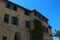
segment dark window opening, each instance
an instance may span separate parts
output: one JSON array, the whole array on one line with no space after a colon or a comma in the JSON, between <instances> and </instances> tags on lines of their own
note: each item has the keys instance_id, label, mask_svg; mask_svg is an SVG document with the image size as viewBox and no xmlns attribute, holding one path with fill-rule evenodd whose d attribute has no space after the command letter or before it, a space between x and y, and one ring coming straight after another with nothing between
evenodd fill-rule
<instances>
[{"instance_id":1,"label":"dark window opening","mask_svg":"<svg viewBox=\"0 0 60 40\"><path fill-rule=\"evenodd\" d=\"M49 20L45 19L45 22L48 23L48 21Z\"/></svg>"},{"instance_id":2,"label":"dark window opening","mask_svg":"<svg viewBox=\"0 0 60 40\"><path fill-rule=\"evenodd\" d=\"M10 3L6 3L6 8L11 8Z\"/></svg>"},{"instance_id":3,"label":"dark window opening","mask_svg":"<svg viewBox=\"0 0 60 40\"><path fill-rule=\"evenodd\" d=\"M48 28L43 26L44 31L48 33Z\"/></svg>"},{"instance_id":4,"label":"dark window opening","mask_svg":"<svg viewBox=\"0 0 60 40\"><path fill-rule=\"evenodd\" d=\"M25 21L25 24L26 28L30 28L30 22L29 21Z\"/></svg>"},{"instance_id":5,"label":"dark window opening","mask_svg":"<svg viewBox=\"0 0 60 40\"><path fill-rule=\"evenodd\" d=\"M35 16L37 16L37 13L34 13Z\"/></svg>"},{"instance_id":6,"label":"dark window opening","mask_svg":"<svg viewBox=\"0 0 60 40\"><path fill-rule=\"evenodd\" d=\"M6 4L6 8L7 8L17 11L17 6L14 5L8 2Z\"/></svg>"},{"instance_id":7,"label":"dark window opening","mask_svg":"<svg viewBox=\"0 0 60 40\"><path fill-rule=\"evenodd\" d=\"M30 15L29 11L25 10L25 15L29 15L28 16Z\"/></svg>"},{"instance_id":8,"label":"dark window opening","mask_svg":"<svg viewBox=\"0 0 60 40\"><path fill-rule=\"evenodd\" d=\"M16 35L14 40L18 40L17 36Z\"/></svg>"},{"instance_id":9,"label":"dark window opening","mask_svg":"<svg viewBox=\"0 0 60 40\"><path fill-rule=\"evenodd\" d=\"M13 10L17 11L17 7L15 5L13 9Z\"/></svg>"},{"instance_id":10,"label":"dark window opening","mask_svg":"<svg viewBox=\"0 0 60 40\"><path fill-rule=\"evenodd\" d=\"M3 36L3 40L7 40L7 37Z\"/></svg>"},{"instance_id":11,"label":"dark window opening","mask_svg":"<svg viewBox=\"0 0 60 40\"><path fill-rule=\"evenodd\" d=\"M34 15L39 18L39 14L35 12Z\"/></svg>"},{"instance_id":12,"label":"dark window opening","mask_svg":"<svg viewBox=\"0 0 60 40\"><path fill-rule=\"evenodd\" d=\"M39 19L41 19L41 15L39 15Z\"/></svg>"},{"instance_id":13,"label":"dark window opening","mask_svg":"<svg viewBox=\"0 0 60 40\"><path fill-rule=\"evenodd\" d=\"M42 20L46 23L48 23L48 20L44 17L42 15Z\"/></svg>"},{"instance_id":14,"label":"dark window opening","mask_svg":"<svg viewBox=\"0 0 60 40\"><path fill-rule=\"evenodd\" d=\"M42 15L42 19L44 22L45 19Z\"/></svg>"},{"instance_id":15,"label":"dark window opening","mask_svg":"<svg viewBox=\"0 0 60 40\"><path fill-rule=\"evenodd\" d=\"M19 25L19 19L16 17L12 17L11 22L13 25Z\"/></svg>"},{"instance_id":16,"label":"dark window opening","mask_svg":"<svg viewBox=\"0 0 60 40\"><path fill-rule=\"evenodd\" d=\"M16 32L14 38L14 40L21 40L21 36L20 32Z\"/></svg>"},{"instance_id":17,"label":"dark window opening","mask_svg":"<svg viewBox=\"0 0 60 40\"><path fill-rule=\"evenodd\" d=\"M7 23L9 23L9 15L7 14L5 14L4 18L4 22Z\"/></svg>"}]
</instances>

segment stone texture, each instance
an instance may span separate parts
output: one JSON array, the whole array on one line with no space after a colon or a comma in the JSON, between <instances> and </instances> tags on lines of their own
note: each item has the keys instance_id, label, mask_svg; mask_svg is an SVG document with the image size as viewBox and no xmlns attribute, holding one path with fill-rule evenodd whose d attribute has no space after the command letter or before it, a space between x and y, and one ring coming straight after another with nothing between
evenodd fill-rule
<instances>
[{"instance_id":1,"label":"stone texture","mask_svg":"<svg viewBox=\"0 0 60 40\"><path fill-rule=\"evenodd\" d=\"M31 11L30 16L26 16L24 13L24 9L18 7L17 6L18 10L17 12L11 9L6 8L6 2L1 0L0 1L0 40L2 40L3 36L6 36L7 38L7 40L14 40L15 33L18 32L22 35L19 36L21 36L21 40L30 40L30 35L28 30L26 29L25 24L25 20L27 20L31 22L30 28L33 29L34 27L34 23L32 22L34 19L35 18L39 20L38 18L34 16L34 12L32 12ZM11 16L17 16L19 19L19 26L13 25L11 23ZM44 40L53 40L51 39L53 38L48 35L51 34L51 30L49 28L49 33L45 33L44 36ZM9 16L9 23L8 24L4 23L4 14L8 14ZM48 24L42 21L42 24L47 27L48 27Z\"/></svg>"}]
</instances>

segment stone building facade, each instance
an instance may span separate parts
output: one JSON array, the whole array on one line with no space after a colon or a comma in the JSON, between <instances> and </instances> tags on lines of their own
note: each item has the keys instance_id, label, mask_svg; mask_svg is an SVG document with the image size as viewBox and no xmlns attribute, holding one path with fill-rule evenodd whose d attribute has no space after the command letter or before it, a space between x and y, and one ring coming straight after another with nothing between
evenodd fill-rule
<instances>
[{"instance_id":1,"label":"stone building facade","mask_svg":"<svg viewBox=\"0 0 60 40\"><path fill-rule=\"evenodd\" d=\"M52 40L52 36L49 36L52 34L51 29L51 27L49 27L48 20L46 17L41 14L36 10L34 9L35 10L30 10L16 4L7 0L0 0L0 40L30 40L31 37L29 32L30 28L32 30L34 27L34 23L31 21L35 21L33 20L36 19L42 22L42 24L45 28L46 32L44 32L43 36L43 40ZM31 24L31 22L32 22L32 23ZM47 31L48 31L48 32L47 33Z\"/></svg>"}]
</instances>

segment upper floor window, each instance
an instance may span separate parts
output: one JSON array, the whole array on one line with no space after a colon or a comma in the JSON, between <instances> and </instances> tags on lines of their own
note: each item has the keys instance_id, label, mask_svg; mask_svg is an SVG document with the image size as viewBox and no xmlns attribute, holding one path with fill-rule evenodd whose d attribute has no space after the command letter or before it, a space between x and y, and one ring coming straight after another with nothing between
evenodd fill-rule
<instances>
[{"instance_id":1,"label":"upper floor window","mask_svg":"<svg viewBox=\"0 0 60 40\"><path fill-rule=\"evenodd\" d=\"M48 21L49 20L45 19L45 22L48 23Z\"/></svg>"},{"instance_id":2,"label":"upper floor window","mask_svg":"<svg viewBox=\"0 0 60 40\"><path fill-rule=\"evenodd\" d=\"M25 24L26 28L30 28L30 22L29 21L25 21Z\"/></svg>"},{"instance_id":3,"label":"upper floor window","mask_svg":"<svg viewBox=\"0 0 60 40\"><path fill-rule=\"evenodd\" d=\"M48 33L48 28L44 26L43 27L44 31Z\"/></svg>"},{"instance_id":4,"label":"upper floor window","mask_svg":"<svg viewBox=\"0 0 60 40\"><path fill-rule=\"evenodd\" d=\"M7 37L3 36L3 40L7 40Z\"/></svg>"},{"instance_id":5,"label":"upper floor window","mask_svg":"<svg viewBox=\"0 0 60 40\"><path fill-rule=\"evenodd\" d=\"M30 14L28 10L23 11L26 12L24 14L29 16Z\"/></svg>"},{"instance_id":6,"label":"upper floor window","mask_svg":"<svg viewBox=\"0 0 60 40\"><path fill-rule=\"evenodd\" d=\"M44 17L42 15L42 20L47 23L48 23L48 20Z\"/></svg>"},{"instance_id":7,"label":"upper floor window","mask_svg":"<svg viewBox=\"0 0 60 40\"><path fill-rule=\"evenodd\" d=\"M39 15L39 19L41 19L41 15Z\"/></svg>"},{"instance_id":8,"label":"upper floor window","mask_svg":"<svg viewBox=\"0 0 60 40\"><path fill-rule=\"evenodd\" d=\"M13 25L19 25L19 19L17 17L13 17L12 15L11 22Z\"/></svg>"},{"instance_id":9,"label":"upper floor window","mask_svg":"<svg viewBox=\"0 0 60 40\"><path fill-rule=\"evenodd\" d=\"M37 17L38 17L38 15L35 11L34 15Z\"/></svg>"},{"instance_id":10,"label":"upper floor window","mask_svg":"<svg viewBox=\"0 0 60 40\"><path fill-rule=\"evenodd\" d=\"M9 23L9 16L10 15L6 14L4 16L4 21L5 23Z\"/></svg>"},{"instance_id":11,"label":"upper floor window","mask_svg":"<svg viewBox=\"0 0 60 40\"><path fill-rule=\"evenodd\" d=\"M6 8L13 9L11 10L17 11L17 6L14 5L14 4L7 2L6 4Z\"/></svg>"},{"instance_id":12,"label":"upper floor window","mask_svg":"<svg viewBox=\"0 0 60 40\"><path fill-rule=\"evenodd\" d=\"M17 7L15 5L13 9L13 10L17 11Z\"/></svg>"},{"instance_id":13,"label":"upper floor window","mask_svg":"<svg viewBox=\"0 0 60 40\"><path fill-rule=\"evenodd\" d=\"M10 3L6 3L6 7L8 8L12 8L11 7Z\"/></svg>"}]
</instances>

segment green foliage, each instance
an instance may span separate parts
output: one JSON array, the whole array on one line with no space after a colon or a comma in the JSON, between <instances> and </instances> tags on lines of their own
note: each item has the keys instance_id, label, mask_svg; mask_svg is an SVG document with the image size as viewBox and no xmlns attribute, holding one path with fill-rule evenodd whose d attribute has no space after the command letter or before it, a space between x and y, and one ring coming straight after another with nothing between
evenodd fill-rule
<instances>
[{"instance_id":1,"label":"green foliage","mask_svg":"<svg viewBox=\"0 0 60 40\"><path fill-rule=\"evenodd\" d=\"M39 20L35 19L34 18L34 23L35 25L33 30L30 30L31 38L31 40L43 40L43 31L42 24Z\"/></svg>"},{"instance_id":2,"label":"green foliage","mask_svg":"<svg viewBox=\"0 0 60 40\"><path fill-rule=\"evenodd\" d=\"M60 40L60 34L60 30L55 30L55 33L53 33L53 36L58 37L59 39Z\"/></svg>"}]
</instances>

